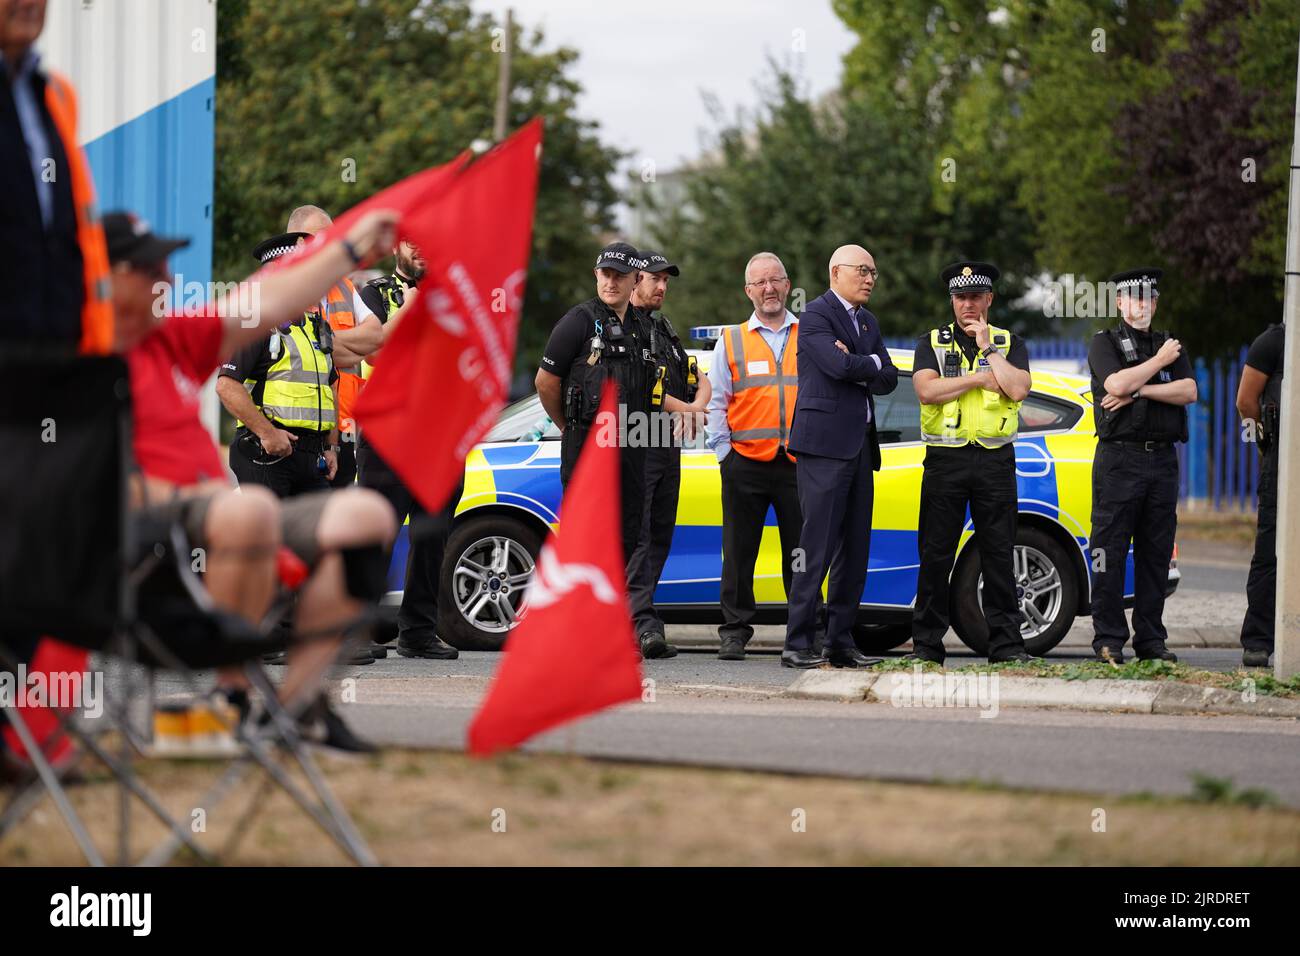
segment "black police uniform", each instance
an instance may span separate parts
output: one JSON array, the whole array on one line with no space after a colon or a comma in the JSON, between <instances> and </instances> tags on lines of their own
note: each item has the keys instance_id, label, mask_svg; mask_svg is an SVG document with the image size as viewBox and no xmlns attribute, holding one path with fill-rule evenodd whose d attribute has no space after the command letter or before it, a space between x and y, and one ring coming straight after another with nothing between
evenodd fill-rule
<instances>
[{"instance_id":1,"label":"black police uniform","mask_svg":"<svg viewBox=\"0 0 1300 956\"><path fill-rule=\"evenodd\" d=\"M392 507L399 522L408 524L408 550L402 601L398 614L398 653L404 656L419 656L440 659L455 659L459 652L437 638L441 575L447 540L463 488L463 479L438 514L430 514L367 440L364 428L359 430L356 452L358 483L382 494ZM403 305L407 294L417 286L415 281L396 273L372 280L359 290L360 298L385 325L392 312Z\"/></svg>"},{"instance_id":2,"label":"black police uniform","mask_svg":"<svg viewBox=\"0 0 1300 956\"><path fill-rule=\"evenodd\" d=\"M1246 588L1248 605L1241 632L1243 651L1273 652L1275 637L1277 498L1278 493L1280 416L1285 330L1284 325L1272 325L1254 341L1247 353L1246 364L1269 377L1261 397L1261 432L1257 438L1261 456L1259 485L1257 535Z\"/></svg>"},{"instance_id":3,"label":"black police uniform","mask_svg":"<svg viewBox=\"0 0 1300 956\"><path fill-rule=\"evenodd\" d=\"M1106 378L1122 369L1139 365L1155 355L1168 336L1165 332L1136 330L1121 319L1120 326L1096 334L1088 350L1098 443L1093 465L1091 535L1093 649L1100 657L1105 649L1118 662L1130 634L1123 607L1126 561L1131 544L1134 554L1133 648L1140 659L1164 656L1167 636L1162 617L1176 532L1179 471L1175 443L1188 440L1186 408L1143 397L1111 413L1102 408ZM1184 351L1175 361L1142 386L1193 378L1193 369ZM1149 295L1160 270L1147 269L1112 277L1115 282L1143 281Z\"/></svg>"},{"instance_id":4,"label":"black police uniform","mask_svg":"<svg viewBox=\"0 0 1300 956\"><path fill-rule=\"evenodd\" d=\"M653 430L656 442L646 450L645 471L645 502L641 528L637 543L628 564L629 601L636 632L640 636L651 631L664 634L664 623L654 606L653 597L671 547L676 520L681 478L681 441L675 437L668 445L662 442L667 429L656 426ZM662 314L643 308L642 317L648 332L654 364L651 406L652 412L662 412L663 397L669 395L687 403L694 401L698 385L698 370L694 358L688 354L669 319Z\"/></svg>"},{"instance_id":5,"label":"black police uniform","mask_svg":"<svg viewBox=\"0 0 1300 956\"><path fill-rule=\"evenodd\" d=\"M271 418L271 423L297 436L291 455L271 461L247 425L238 428L229 450L229 466L240 484L258 484L267 487L280 499L329 488L324 456L330 431L280 426ZM274 361L269 339L244 347L219 369L220 376L233 378L242 383L253 379L252 400L258 407L262 405L267 372ZM331 364L329 379L331 385L338 380L328 351L329 327L318 313L309 313L292 324L309 328L318 362Z\"/></svg>"},{"instance_id":6,"label":"black police uniform","mask_svg":"<svg viewBox=\"0 0 1300 956\"><path fill-rule=\"evenodd\" d=\"M946 654L942 643L950 622L950 580L957 547L969 509L983 574L982 602L989 635L988 655L991 660L1009 659L1025 652L1020 626L1022 620L1013 565L1018 509L1014 443L991 449L972 441L961 447L929 445L925 453L918 527L918 582L912 628L914 652L918 657L942 662ZM912 373L929 368L944 377L928 331L917 340ZM1010 365L1027 372L1030 368L1027 346L1020 337L1013 334L1003 353ZM968 364L976 361L979 350L974 338L952 323L952 337Z\"/></svg>"},{"instance_id":7,"label":"black police uniform","mask_svg":"<svg viewBox=\"0 0 1300 956\"><path fill-rule=\"evenodd\" d=\"M566 422L561 441L561 482L567 487L587 437L592 429L601 398L602 384L608 378L618 385L618 400L630 424L635 414L649 414L653 363L648 330L638 310L629 305L623 320L597 296L570 309L556 324L542 356L541 368L562 377L562 397ZM645 492L645 447L629 447L620 435L621 536L625 561L631 557L642 529Z\"/></svg>"}]
</instances>

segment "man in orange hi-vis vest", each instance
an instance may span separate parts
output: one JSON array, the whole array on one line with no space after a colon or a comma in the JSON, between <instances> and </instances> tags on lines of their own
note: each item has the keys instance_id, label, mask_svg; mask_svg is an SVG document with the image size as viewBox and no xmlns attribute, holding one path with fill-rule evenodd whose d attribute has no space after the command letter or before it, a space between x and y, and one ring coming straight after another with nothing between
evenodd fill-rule
<instances>
[{"instance_id":1,"label":"man in orange hi-vis vest","mask_svg":"<svg viewBox=\"0 0 1300 956\"><path fill-rule=\"evenodd\" d=\"M67 79L41 69L39 53L32 49L44 26L45 0L0 0L0 159L5 187L0 202L0 276L6 301L0 311L0 341L22 348L71 353L104 354L113 350L108 259L88 165L77 142L77 109L74 91Z\"/></svg>"},{"instance_id":2,"label":"man in orange hi-vis vest","mask_svg":"<svg viewBox=\"0 0 1300 956\"><path fill-rule=\"evenodd\" d=\"M0 285L5 291L0 313L0 344L9 358L110 353L114 345L108 253L96 205L91 172L77 141L77 105L73 87L65 78L44 70L34 46L44 27L46 0L0 0L0 213ZM3 636L8 651L37 672L84 669L85 652L46 641L37 655L40 633L9 628ZM36 739L44 743L57 727L50 716L29 710L24 716ZM57 761L70 753L66 736L58 745L46 746L46 755ZM10 509L9 522L33 520L23 509ZM7 743L0 733L0 776L5 770ZM18 525L19 540L28 540L28 529Z\"/></svg>"},{"instance_id":3,"label":"man in orange hi-vis vest","mask_svg":"<svg viewBox=\"0 0 1300 956\"><path fill-rule=\"evenodd\" d=\"M356 431L353 408L364 383L360 360L376 351L383 342L383 327L381 321L364 302L351 280L344 276L321 301L319 310L334 331L335 366L338 372L337 392L338 396L337 417L341 443L336 450L338 466L331 484L335 487L348 487L354 482L356 475ZM311 204L297 207L290 216L285 230L290 233L298 232L314 235L332 225L332 218L323 210Z\"/></svg>"},{"instance_id":4,"label":"man in orange hi-vis vest","mask_svg":"<svg viewBox=\"0 0 1300 956\"><path fill-rule=\"evenodd\" d=\"M724 329L715 346L708 374L713 393L708 405L708 444L718 457L721 476L723 552L720 599L724 622L719 628L721 660L743 660L756 611L755 568L769 506L775 511L782 548L782 577L787 595L791 587L793 555L798 545L802 521L794 461L787 450L797 388L796 358L799 320L785 307L791 285L781 260L771 252L759 252L746 265L744 290L755 307L747 322Z\"/></svg>"}]
</instances>

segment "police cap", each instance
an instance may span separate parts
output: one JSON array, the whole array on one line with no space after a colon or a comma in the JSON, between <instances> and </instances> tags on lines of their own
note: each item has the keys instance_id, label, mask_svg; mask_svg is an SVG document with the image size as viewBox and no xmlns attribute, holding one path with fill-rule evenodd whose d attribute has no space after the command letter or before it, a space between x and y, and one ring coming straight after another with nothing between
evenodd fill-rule
<instances>
[{"instance_id":1,"label":"police cap","mask_svg":"<svg viewBox=\"0 0 1300 956\"><path fill-rule=\"evenodd\" d=\"M307 239L311 238L310 234L302 232L289 232L268 238L256 246L253 251L253 255L260 263L264 264L292 252L297 246L300 239Z\"/></svg>"},{"instance_id":2,"label":"police cap","mask_svg":"<svg viewBox=\"0 0 1300 956\"><path fill-rule=\"evenodd\" d=\"M989 263L974 261L960 261L947 266L940 274L950 296L970 292L993 292L993 283L1001 276L997 267Z\"/></svg>"},{"instance_id":3,"label":"police cap","mask_svg":"<svg viewBox=\"0 0 1300 956\"><path fill-rule=\"evenodd\" d=\"M1132 269L1117 273L1111 276L1109 281L1114 283L1117 294L1137 295L1141 297L1150 297L1154 298L1159 296L1157 284L1163 273L1162 269L1148 266Z\"/></svg>"},{"instance_id":4,"label":"police cap","mask_svg":"<svg viewBox=\"0 0 1300 956\"><path fill-rule=\"evenodd\" d=\"M595 269L609 268L624 274L628 274L646 267L646 262L635 247L625 242L617 241L609 244L602 249L595 263Z\"/></svg>"},{"instance_id":5,"label":"police cap","mask_svg":"<svg viewBox=\"0 0 1300 956\"><path fill-rule=\"evenodd\" d=\"M655 273L665 272L675 277L680 275L679 267L660 253L649 251L642 251L640 255L648 264L642 267L644 271Z\"/></svg>"}]
</instances>

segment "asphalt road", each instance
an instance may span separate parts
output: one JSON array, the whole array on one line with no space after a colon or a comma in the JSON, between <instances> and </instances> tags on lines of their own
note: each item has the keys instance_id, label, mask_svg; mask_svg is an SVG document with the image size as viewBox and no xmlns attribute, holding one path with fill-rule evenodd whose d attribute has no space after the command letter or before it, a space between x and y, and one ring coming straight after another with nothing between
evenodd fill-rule
<instances>
[{"instance_id":1,"label":"asphalt road","mask_svg":"<svg viewBox=\"0 0 1300 956\"><path fill-rule=\"evenodd\" d=\"M790 700L775 696L793 675L766 655L730 665L703 654L688 654L667 662L649 662L644 673L655 680L653 701L630 704L537 737L525 749L641 761L679 763L892 780L965 782L1114 795L1142 793L1188 795L1196 774L1230 779L1238 787L1262 787L1288 805L1300 807L1300 722L1234 717L1172 717L1003 709L990 720L969 709L903 709L884 704L845 704ZM356 703L341 705L346 719L374 741L389 745L461 749L470 720L487 685L488 655L467 655L448 665L394 659L354 670Z\"/></svg>"},{"instance_id":2,"label":"asphalt road","mask_svg":"<svg viewBox=\"0 0 1300 956\"><path fill-rule=\"evenodd\" d=\"M1236 562L1217 562L1201 561L1195 562L1180 560L1178 564L1182 577L1179 590L1204 591L1244 595L1248 573L1248 565L1244 567Z\"/></svg>"}]
</instances>

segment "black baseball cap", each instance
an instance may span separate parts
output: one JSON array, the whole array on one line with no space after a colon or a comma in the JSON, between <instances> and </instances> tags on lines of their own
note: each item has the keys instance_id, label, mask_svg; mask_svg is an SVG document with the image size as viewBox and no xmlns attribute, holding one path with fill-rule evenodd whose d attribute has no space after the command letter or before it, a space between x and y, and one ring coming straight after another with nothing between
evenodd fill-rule
<instances>
[{"instance_id":1,"label":"black baseball cap","mask_svg":"<svg viewBox=\"0 0 1300 956\"><path fill-rule=\"evenodd\" d=\"M625 242L617 241L609 244L602 249L595 263L595 269L610 268L624 274L628 274L646 267L646 263L636 248Z\"/></svg>"},{"instance_id":2,"label":"black baseball cap","mask_svg":"<svg viewBox=\"0 0 1300 956\"><path fill-rule=\"evenodd\" d=\"M113 211L104 214L101 219L109 257L111 263L128 262L134 265L151 265L166 259L175 250L189 246L190 240L155 235L146 221L129 212Z\"/></svg>"},{"instance_id":3,"label":"black baseball cap","mask_svg":"<svg viewBox=\"0 0 1300 956\"><path fill-rule=\"evenodd\" d=\"M655 273L666 272L675 277L680 276L680 268L659 252L641 251L641 257L647 264L641 268L648 272Z\"/></svg>"}]
</instances>

